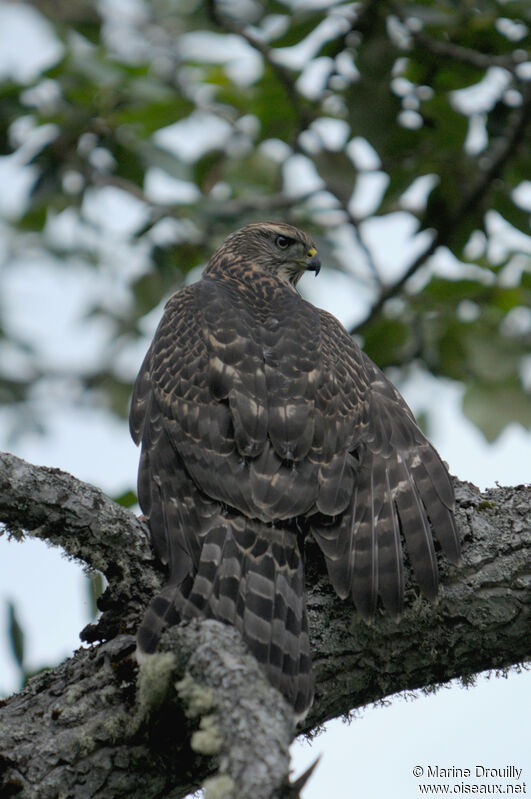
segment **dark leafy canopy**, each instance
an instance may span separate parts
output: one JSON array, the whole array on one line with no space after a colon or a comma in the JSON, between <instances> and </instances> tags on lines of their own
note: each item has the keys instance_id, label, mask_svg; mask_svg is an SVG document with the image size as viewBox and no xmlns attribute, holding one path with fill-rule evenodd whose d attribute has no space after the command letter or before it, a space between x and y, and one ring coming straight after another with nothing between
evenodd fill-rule
<instances>
[{"instance_id":1,"label":"dark leafy canopy","mask_svg":"<svg viewBox=\"0 0 531 799\"><path fill-rule=\"evenodd\" d=\"M14 154L31 169L31 190L24 209L10 218L12 252L54 256L63 265L83 264L100 272L121 255L86 211L89 198L108 190L138 199L142 213L124 245L141 257L139 269L116 269L126 287L127 302L94 299L90 317L106 320L112 347L102 348L101 362L59 374L26 349L28 343L11 339L9 352L24 365L0 362L0 401L24 408L35 384L44 378L78 394L81 388L125 416L133 372L119 367L121 351L128 352L142 333L139 320L209 254L227 233L252 220L279 216L308 230L316 238L329 268L348 262L353 281L369 285L373 306L357 326L369 355L384 368L419 361L430 371L465 383L464 411L493 440L509 422L531 423L531 405L524 393L524 359L530 343L529 200L520 184L531 175L530 135L531 95L528 48L531 7L528 1L460 3L432 0L408 3L374 0L357 3L209 2L154 0L136 14L113 16L111 5L75 3L34 2L64 47L56 63L24 85L8 78L1 85L0 142L4 155ZM380 272L365 239L370 221L403 210L431 235L420 252L392 281ZM289 181L289 166L296 156L313 165L322 183L310 191ZM370 173L380 174L383 188L363 214L350 199ZM187 147L168 149L157 132L175 123L190 125ZM186 192L164 196L150 190L153 175L186 182ZM432 254L446 249L452 270L425 268ZM67 219L84 233L58 237L54 223ZM341 251L346 229L357 243L356 253ZM503 248L496 244L499 228L505 224L512 232ZM14 339L8 320L0 319L0 336ZM371 145L369 160L359 155L363 140ZM207 138L197 136L197 130L216 132ZM467 92L482 83L484 92ZM406 282L417 271L419 280Z\"/></svg>"}]
</instances>

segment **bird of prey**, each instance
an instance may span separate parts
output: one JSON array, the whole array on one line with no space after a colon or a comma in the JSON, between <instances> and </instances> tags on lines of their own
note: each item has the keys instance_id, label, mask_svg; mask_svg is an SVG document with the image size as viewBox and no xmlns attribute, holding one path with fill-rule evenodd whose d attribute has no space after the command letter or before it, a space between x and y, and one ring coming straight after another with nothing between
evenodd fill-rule
<instances>
[{"instance_id":1,"label":"bird of prey","mask_svg":"<svg viewBox=\"0 0 531 799\"><path fill-rule=\"evenodd\" d=\"M320 262L313 240L295 227L276 222L252 223L229 236L208 262L200 280L171 296L134 386L130 416L131 437L142 445L138 479L138 500L150 527L154 551L168 569L167 584L151 603L137 633L139 652L152 653L164 628L199 615L235 625L274 685L281 690L300 717L312 705L313 687L303 571L303 541L311 535L322 550L330 579L340 598L350 597L365 620L374 616L378 601L395 616L402 609L404 588L404 545L422 594L434 600L438 581L435 539L451 562L459 561L459 545L453 518L454 495L447 469L418 426L404 399L333 315L306 302L295 289L305 271L319 272Z\"/></svg>"}]
</instances>

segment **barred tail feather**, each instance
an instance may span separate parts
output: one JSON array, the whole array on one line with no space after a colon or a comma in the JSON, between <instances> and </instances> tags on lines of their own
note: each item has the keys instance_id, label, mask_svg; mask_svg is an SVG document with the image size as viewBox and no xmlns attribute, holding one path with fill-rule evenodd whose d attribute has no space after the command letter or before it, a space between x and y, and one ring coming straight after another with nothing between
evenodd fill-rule
<instances>
[{"instance_id":1,"label":"barred tail feather","mask_svg":"<svg viewBox=\"0 0 531 799\"><path fill-rule=\"evenodd\" d=\"M186 603L183 592L183 586L175 583L167 583L161 592L152 599L145 613L137 632L137 659L141 662L144 656L154 654L162 634L164 630L178 623L183 617Z\"/></svg>"},{"instance_id":2,"label":"barred tail feather","mask_svg":"<svg viewBox=\"0 0 531 799\"><path fill-rule=\"evenodd\" d=\"M312 520L312 532L324 555L331 581L339 595L344 598L350 593L360 615L368 621L374 616L379 595L385 608L397 617L403 606L404 585L402 539L405 543L411 565L421 591L428 599L435 600L438 588L438 570L434 542L435 537L451 562L459 563L459 543L453 516L453 488L446 468L435 451L428 442L401 450L393 450L385 454L366 449L356 476L356 485L349 507L339 520L316 515Z\"/></svg>"},{"instance_id":3,"label":"barred tail feather","mask_svg":"<svg viewBox=\"0 0 531 799\"><path fill-rule=\"evenodd\" d=\"M393 484L388 464L386 463L384 491L384 500L378 520L379 576L379 591L383 604L389 612L395 615L399 615L402 609L404 588L402 547L401 547L399 518L393 498L392 488Z\"/></svg>"},{"instance_id":4,"label":"barred tail feather","mask_svg":"<svg viewBox=\"0 0 531 799\"><path fill-rule=\"evenodd\" d=\"M264 668L270 680L284 695L299 716L303 716L313 701L313 682L304 589L304 579L302 559L295 533L235 514L228 515L204 535L196 574L181 585L169 584L151 601L138 633L139 650L148 653L153 652L165 627L196 616L209 617L235 626L258 661Z\"/></svg>"},{"instance_id":5,"label":"barred tail feather","mask_svg":"<svg viewBox=\"0 0 531 799\"><path fill-rule=\"evenodd\" d=\"M428 599L435 600L438 588L438 571L432 533L423 503L413 476L412 470L404 457L399 454L396 467L397 475L401 475L395 490L395 500L412 568L422 592Z\"/></svg>"}]
</instances>

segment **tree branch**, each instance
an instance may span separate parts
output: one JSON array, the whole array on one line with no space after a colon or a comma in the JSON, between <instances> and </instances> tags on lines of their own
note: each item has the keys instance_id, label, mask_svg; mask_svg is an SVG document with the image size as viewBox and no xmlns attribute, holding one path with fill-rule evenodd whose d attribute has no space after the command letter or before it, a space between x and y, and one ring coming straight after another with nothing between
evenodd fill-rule
<instances>
[{"instance_id":1,"label":"tree branch","mask_svg":"<svg viewBox=\"0 0 531 799\"><path fill-rule=\"evenodd\" d=\"M114 637L119 629L133 631L145 605L145 597L160 589L163 577L156 565L149 541L149 530L133 513L115 503L98 488L80 481L59 469L34 466L8 453L0 453L0 519L12 537L22 541L25 534L48 542L61 548L66 554L91 568L103 572L109 581L109 587L102 600L102 611L120 607L121 621L111 612L104 615L100 623L103 630L110 621L115 625L101 633L103 637Z\"/></svg>"},{"instance_id":2,"label":"tree branch","mask_svg":"<svg viewBox=\"0 0 531 799\"><path fill-rule=\"evenodd\" d=\"M438 248L449 243L456 230L463 225L463 219L476 212L483 202L494 181L500 178L510 157L525 140L531 120L531 87L526 87L522 92L522 104L513 113L512 122L509 126L504 137L494 143L489 152L482 156L483 168L457 208L446 220L442 220L430 243L414 260L399 279L382 290L365 318L350 330L350 334L356 334L377 316L388 299L397 295L405 284L434 253Z\"/></svg>"},{"instance_id":3,"label":"tree branch","mask_svg":"<svg viewBox=\"0 0 531 799\"><path fill-rule=\"evenodd\" d=\"M260 54L278 80L284 90L289 104L293 109L299 121L299 129L292 138L294 144L299 132L306 128L317 118L318 114L313 110L308 102L303 100L296 87L296 80L290 71L276 60L273 53L266 43L253 34L248 28L234 21L218 9L218 0L208 0L207 6L213 22L226 32L241 36L244 40Z\"/></svg>"},{"instance_id":4,"label":"tree branch","mask_svg":"<svg viewBox=\"0 0 531 799\"><path fill-rule=\"evenodd\" d=\"M33 466L11 455L0 455L0 518L18 540L26 533L49 541L105 573L110 582L103 620L92 629L92 640L111 639L78 652L63 664L30 680L23 691L0 704L0 795L39 798L64 793L77 797L181 797L204 782L208 795L278 799L287 795L288 747L293 734L291 710L266 680L235 630L213 621L198 621L166 632L159 653L139 669L132 657L134 629L148 600L164 577L151 555L142 523L99 491L59 470ZM458 569L442 562L440 598L437 608L416 596L412 584L407 584L407 610L398 624L381 613L370 627L356 617L351 605L336 598L315 545L307 545L307 588L317 700L300 731L308 731L327 720L400 691L429 686L486 669L504 669L528 658L529 559L531 487L498 488L482 493L468 483L457 483L457 520L463 542L463 566Z\"/></svg>"},{"instance_id":5,"label":"tree branch","mask_svg":"<svg viewBox=\"0 0 531 799\"><path fill-rule=\"evenodd\" d=\"M25 689L0 705L0 795L24 798L66 795L80 797L131 797L141 799L166 796L181 797L204 784L215 795L257 799L281 796L282 785L288 785L289 747L293 732L293 713L281 695L270 685L252 656L247 652L236 630L213 620L192 623L185 628L175 629L162 642L163 653L152 657L139 671L129 656L135 644L132 636L123 635L92 649L79 650L69 661L31 680Z\"/></svg>"},{"instance_id":6,"label":"tree branch","mask_svg":"<svg viewBox=\"0 0 531 799\"><path fill-rule=\"evenodd\" d=\"M432 37L423 30L417 30L408 24L408 18L415 17L414 13L410 14L405 13L403 8L398 3L388 0L387 4L390 9L407 29L408 34L418 46L429 51L431 54L472 66L479 69L487 69L494 66L500 67L514 73L517 66L525 60L525 56L521 49L506 55L499 55L492 53L484 53L480 51L458 45L450 41L445 41Z\"/></svg>"}]
</instances>

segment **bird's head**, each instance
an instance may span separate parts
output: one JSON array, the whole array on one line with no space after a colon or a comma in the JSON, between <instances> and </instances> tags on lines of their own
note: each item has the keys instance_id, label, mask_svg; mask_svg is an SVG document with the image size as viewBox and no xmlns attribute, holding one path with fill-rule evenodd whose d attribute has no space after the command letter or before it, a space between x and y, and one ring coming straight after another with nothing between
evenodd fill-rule
<instances>
[{"instance_id":1,"label":"bird's head","mask_svg":"<svg viewBox=\"0 0 531 799\"><path fill-rule=\"evenodd\" d=\"M252 265L275 274L294 288L304 272L311 271L318 275L321 265L314 242L309 236L294 226L277 222L260 222L247 225L229 236L216 255L218 261L226 255L241 259L244 265Z\"/></svg>"}]
</instances>

